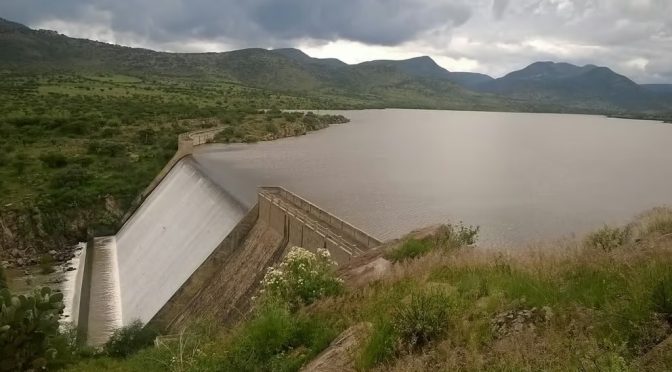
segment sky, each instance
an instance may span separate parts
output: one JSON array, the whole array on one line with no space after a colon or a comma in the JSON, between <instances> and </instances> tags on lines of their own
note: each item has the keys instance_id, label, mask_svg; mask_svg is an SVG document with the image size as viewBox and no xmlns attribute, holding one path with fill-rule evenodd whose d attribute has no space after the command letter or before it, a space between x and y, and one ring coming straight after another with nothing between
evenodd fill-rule
<instances>
[{"instance_id":1,"label":"sky","mask_svg":"<svg viewBox=\"0 0 672 372\"><path fill-rule=\"evenodd\" d=\"M498 77L538 61L557 61L608 66L640 83L672 83L672 0L300 0L1 0L0 17L25 24L33 28L51 29L67 35L130 46L177 52L225 51L251 47L271 48L296 47L314 57L334 57L349 63L378 59L404 59L427 54L447 70L479 72Z\"/></svg>"}]
</instances>

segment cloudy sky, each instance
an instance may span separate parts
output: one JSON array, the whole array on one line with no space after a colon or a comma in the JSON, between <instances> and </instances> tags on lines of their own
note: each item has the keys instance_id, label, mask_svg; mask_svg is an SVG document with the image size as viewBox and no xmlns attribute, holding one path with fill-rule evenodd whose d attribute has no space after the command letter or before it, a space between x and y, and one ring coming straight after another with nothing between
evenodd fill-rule
<instances>
[{"instance_id":1,"label":"cloudy sky","mask_svg":"<svg viewBox=\"0 0 672 372\"><path fill-rule=\"evenodd\" d=\"M497 77L540 60L564 61L579 64L605 65L642 83L672 82L672 0L41 0L1 0L0 16L36 28L53 29L70 36L166 51L223 51L248 47L298 47L314 57L336 57L350 64L373 59L402 59L427 54L448 70L484 72Z\"/></svg>"}]
</instances>

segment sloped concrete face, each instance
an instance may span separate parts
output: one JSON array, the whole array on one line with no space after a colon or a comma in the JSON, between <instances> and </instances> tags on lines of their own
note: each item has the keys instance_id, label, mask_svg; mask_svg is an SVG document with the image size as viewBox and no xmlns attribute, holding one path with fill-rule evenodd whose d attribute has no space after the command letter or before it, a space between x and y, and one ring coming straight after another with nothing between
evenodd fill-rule
<instances>
[{"instance_id":1,"label":"sloped concrete face","mask_svg":"<svg viewBox=\"0 0 672 372\"><path fill-rule=\"evenodd\" d=\"M201 173L191 158L185 158L178 162L116 235L116 256L118 266L122 321L125 326L137 318L146 324L218 246L246 213L243 207Z\"/></svg>"}]
</instances>

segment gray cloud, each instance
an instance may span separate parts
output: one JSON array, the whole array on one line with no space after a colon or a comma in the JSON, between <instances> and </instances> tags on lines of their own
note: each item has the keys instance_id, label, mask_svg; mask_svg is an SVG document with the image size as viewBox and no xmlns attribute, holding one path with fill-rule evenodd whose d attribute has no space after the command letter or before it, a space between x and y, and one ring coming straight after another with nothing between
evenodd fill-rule
<instances>
[{"instance_id":1,"label":"gray cloud","mask_svg":"<svg viewBox=\"0 0 672 372\"><path fill-rule=\"evenodd\" d=\"M495 19L500 20L503 16L505 11L509 4L509 0L493 0L492 10Z\"/></svg>"},{"instance_id":2,"label":"gray cloud","mask_svg":"<svg viewBox=\"0 0 672 372\"><path fill-rule=\"evenodd\" d=\"M0 4L0 16L33 26L49 26L73 36L94 38L129 45L177 51L218 50L247 47L271 47L301 45L322 45L332 41L347 40L365 44L391 46L403 51L430 55L452 61L470 61L476 70L498 76L538 60L551 60L606 65L641 82L672 82L672 0L339 0L57 0L3 0Z\"/></svg>"},{"instance_id":3,"label":"gray cloud","mask_svg":"<svg viewBox=\"0 0 672 372\"><path fill-rule=\"evenodd\" d=\"M56 18L73 22L86 22L97 16L106 16L110 26L114 31L129 32L160 42L185 37L211 39L222 37L241 41L275 43L307 38L325 40L345 39L367 43L383 45L393 45L413 39L421 32L438 27L454 27L462 24L469 19L471 9L459 0L432 1L428 0L343 0L339 1L319 0L251 0L247 1L227 0L222 1L212 0L129 0L123 1L101 0L73 1L10 0L0 6L0 12L21 21L36 24Z\"/></svg>"}]
</instances>

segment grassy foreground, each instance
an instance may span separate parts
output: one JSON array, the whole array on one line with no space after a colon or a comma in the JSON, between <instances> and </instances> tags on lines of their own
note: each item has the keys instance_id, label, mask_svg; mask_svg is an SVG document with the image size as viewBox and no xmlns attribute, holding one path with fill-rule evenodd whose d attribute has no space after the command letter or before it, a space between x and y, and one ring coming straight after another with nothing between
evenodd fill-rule
<instances>
[{"instance_id":1,"label":"grassy foreground","mask_svg":"<svg viewBox=\"0 0 672 372\"><path fill-rule=\"evenodd\" d=\"M71 368L76 371L136 371L297 370L321 351L342 331L363 322L371 325L352 356L351 367L358 370L409 371L439 370L548 371L656 371L672 369L672 215L671 209L657 209L639 217L630 225L620 228L604 228L578 241L562 241L505 252L468 246L477 230L451 227L436 230L430 235L415 235L385 246L380 255L395 261L382 278L364 283L351 277L347 268L338 271L346 278L344 290L333 291L307 306L259 306L235 329L216 329L208 321L197 322L178 337L124 359L102 357L86 360Z\"/></svg>"}]
</instances>

